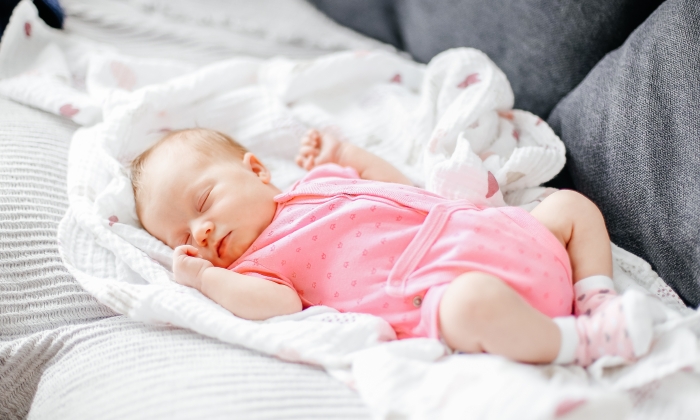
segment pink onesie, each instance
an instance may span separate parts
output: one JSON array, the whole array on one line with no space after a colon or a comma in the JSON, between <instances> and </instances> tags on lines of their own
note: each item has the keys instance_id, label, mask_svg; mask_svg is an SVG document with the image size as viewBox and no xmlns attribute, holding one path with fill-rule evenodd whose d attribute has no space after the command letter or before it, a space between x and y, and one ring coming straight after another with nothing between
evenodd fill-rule
<instances>
[{"instance_id":1,"label":"pink onesie","mask_svg":"<svg viewBox=\"0 0 700 420\"><path fill-rule=\"evenodd\" d=\"M392 325L399 338L420 337L439 337L438 307L442 294L450 282L463 273L475 270L495 275L507 283L535 308L550 317L565 316L572 314L573 291L570 262L566 250L550 232L527 212L517 207L479 208L465 200L449 200L415 187L362 180L354 169L328 164L314 169L287 191L275 197L278 206L273 221L244 254L228 268L242 274L261 277L289 286L297 291L305 307L324 304L344 312L361 312L380 316Z\"/></svg>"}]
</instances>

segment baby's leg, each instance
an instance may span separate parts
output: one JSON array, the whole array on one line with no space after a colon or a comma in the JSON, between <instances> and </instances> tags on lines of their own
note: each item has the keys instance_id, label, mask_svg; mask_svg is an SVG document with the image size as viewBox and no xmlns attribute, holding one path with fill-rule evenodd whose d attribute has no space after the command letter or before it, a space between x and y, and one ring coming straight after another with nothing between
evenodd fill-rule
<instances>
[{"instance_id":1,"label":"baby's leg","mask_svg":"<svg viewBox=\"0 0 700 420\"><path fill-rule=\"evenodd\" d=\"M583 314L589 315L604 303L616 296L612 281L612 251L610 247L610 240L603 216L593 202L577 192L569 190L560 190L549 196L530 212L535 218L552 232L567 250L571 263L576 299L574 303L574 311L576 315Z\"/></svg>"},{"instance_id":2,"label":"baby's leg","mask_svg":"<svg viewBox=\"0 0 700 420\"><path fill-rule=\"evenodd\" d=\"M558 356L561 343L561 333L555 322L529 305L518 293L497 277L479 272L468 272L453 280L443 294L439 307L439 322L440 332L447 345L456 350L468 353L478 353L485 352L504 356L517 361L532 363L550 363Z\"/></svg>"},{"instance_id":3,"label":"baby's leg","mask_svg":"<svg viewBox=\"0 0 700 420\"><path fill-rule=\"evenodd\" d=\"M528 363L573 363L586 366L604 355L619 356L627 360L633 360L647 351L651 341L650 330L646 329L631 332L627 330L627 319L649 318L642 295L631 293L611 301L592 316L549 318L531 306L513 289L497 277L482 272L469 272L460 276L450 283L443 295L439 305L439 325L440 333L446 344L453 349L467 353L487 353L505 356L513 360Z\"/></svg>"},{"instance_id":4,"label":"baby's leg","mask_svg":"<svg viewBox=\"0 0 700 420\"><path fill-rule=\"evenodd\" d=\"M574 284L582 279L596 275L612 276L612 257L610 241L603 217L596 205L584 196L574 191L568 190L562 190L554 193L546 198L529 213L549 229L567 250L571 261Z\"/></svg>"},{"instance_id":5,"label":"baby's leg","mask_svg":"<svg viewBox=\"0 0 700 420\"><path fill-rule=\"evenodd\" d=\"M566 248L571 261L575 295L574 312L579 318L556 318L562 337L562 352L556 359L561 362L572 362L586 366L603 355L615 355L631 361L647 351L651 337L650 321L640 322L649 317L644 297L631 294L621 297L616 294L612 281L612 255L610 241L603 217L596 205L578 192L563 190L550 195L531 211L532 215L552 232ZM628 328L633 319L638 321L636 330L632 331ZM644 323L644 328L638 327Z\"/></svg>"},{"instance_id":6,"label":"baby's leg","mask_svg":"<svg viewBox=\"0 0 700 420\"><path fill-rule=\"evenodd\" d=\"M584 196L571 190L561 190L549 196L531 211L532 215L552 232L567 250L571 263L576 298L574 303L575 314L590 314L607 301L616 296L612 281L612 255L610 241L603 217L597 206Z\"/></svg>"}]
</instances>

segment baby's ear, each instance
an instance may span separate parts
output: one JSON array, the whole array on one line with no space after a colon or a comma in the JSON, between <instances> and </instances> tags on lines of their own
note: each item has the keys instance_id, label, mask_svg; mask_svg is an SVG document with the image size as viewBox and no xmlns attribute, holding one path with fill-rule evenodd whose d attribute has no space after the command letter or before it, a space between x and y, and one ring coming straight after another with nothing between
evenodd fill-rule
<instances>
[{"instance_id":1,"label":"baby's ear","mask_svg":"<svg viewBox=\"0 0 700 420\"><path fill-rule=\"evenodd\" d=\"M243 158L243 164L259 177L263 183L268 184L271 180L271 173L253 153L247 152Z\"/></svg>"}]
</instances>

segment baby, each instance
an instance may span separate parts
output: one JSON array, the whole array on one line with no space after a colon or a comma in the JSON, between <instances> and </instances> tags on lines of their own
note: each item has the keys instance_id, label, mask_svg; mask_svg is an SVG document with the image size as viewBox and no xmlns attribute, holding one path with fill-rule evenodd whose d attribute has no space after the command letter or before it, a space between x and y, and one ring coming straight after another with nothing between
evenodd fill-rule
<instances>
[{"instance_id":1,"label":"baby","mask_svg":"<svg viewBox=\"0 0 700 420\"><path fill-rule=\"evenodd\" d=\"M362 149L311 129L303 139L296 163L311 172L285 192L274 187L267 167L254 155L226 135L208 129L188 129L170 133L132 162L132 179L139 218L146 230L174 249L173 270L176 282L195 288L237 316L255 321L293 313L314 305L326 305L341 311L367 313L384 318L396 331L398 338L429 337L443 340L452 349L469 353L489 352L524 362L588 365L605 354L633 360L647 351L651 337L627 327L640 310L634 294L617 296L612 285L612 258L608 234L600 210L590 201L576 192L563 190L551 194L529 213L517 207L481 208L463 200L449 200L412 186L408 179L388 162Z\"/></svg>"}]
</instances>

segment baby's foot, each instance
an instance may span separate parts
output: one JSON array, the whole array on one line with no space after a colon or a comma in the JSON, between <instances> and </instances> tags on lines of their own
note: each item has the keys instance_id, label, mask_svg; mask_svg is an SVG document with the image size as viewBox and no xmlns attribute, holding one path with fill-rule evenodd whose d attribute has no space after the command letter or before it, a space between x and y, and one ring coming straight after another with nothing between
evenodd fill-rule
<instances>
[{"instance_id":1,"label":"baby's foot","mask_svg":"<svg viewBox=\"0 0 700 420\"><path fill-rule=\"evenodd\" d=\"M648 352L652 341L654 323L661 320L660 315L648 297L637 291L631 290L621 296L615 295L602 301L590 315L557 318L553 319L559 327L562 335L562 341L560 351L554 363L568 364L573 363L584 367L589 365L604 356L617 356L626 361L634 361Z\"/></svg>"},{"instance_id":2,"label":"baby's foot","mask_svg":"<svg viewBox=\"0 0 700 420\"><path fill-rule=\"evenodd\" d=\"M619 356L626 360L631 361L635 359L632 341L628 330L624 312L622 299L618 297L606 301L593 315L584 315L576 318L576 326L579 338L579 342L576 349L574 363L583 366L587 366L604 355Z\"/></svg>"},{"instance_id":3,"label":"baby's foot","mask_svg":"<svg viewBox=\"0 0 700 420\"><path fill-rule=\"evenodd\" d=\"M598 275L585 278L577 282L574 286L575 297L574 304L574 313L576 316L583 315L591 315L604 303L617 296L612 280L608 277L603 275Z\"/></svg>"},{"instance_id":4,"label":"baby's foot","mask_svg":"<svg viewBox=\"0 0 700 420\"><path fill-rule=\"evenodd\" d=\"M307 170L310 170L317 166L327 163L338 163L343 143L334 136L329 133L322 133L315 129L310 129L302 139L299 152L296 158L296 163L301 167Z\"/></svg>"}]
</instances>

